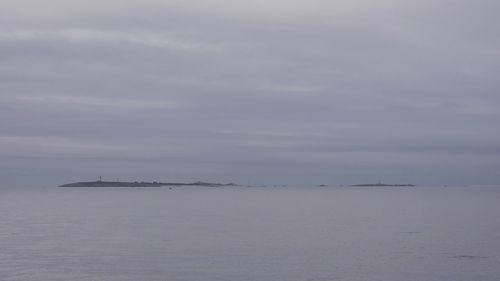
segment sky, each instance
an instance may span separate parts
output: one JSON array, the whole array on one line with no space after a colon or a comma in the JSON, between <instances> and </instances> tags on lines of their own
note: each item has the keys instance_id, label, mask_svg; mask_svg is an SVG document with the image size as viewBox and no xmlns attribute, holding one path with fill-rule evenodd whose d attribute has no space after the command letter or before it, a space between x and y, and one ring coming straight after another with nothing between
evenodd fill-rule
<instances>
[{"instance_id":1,"label":"sky","mask_svg":"<svg viewBox=\"0 0 500 281\"><path fill-rule=\"evenodd\" d=\"M500 184L500 37L498 33L500 2L495 0L431 0L415 1L393 0L174 0L108 1L86 0L0 0L0 186L49 186L101 177L106 180L136 180L236 182L242 184L350 184L370 182L429 184Z\"/></svg>"}]
</instances>

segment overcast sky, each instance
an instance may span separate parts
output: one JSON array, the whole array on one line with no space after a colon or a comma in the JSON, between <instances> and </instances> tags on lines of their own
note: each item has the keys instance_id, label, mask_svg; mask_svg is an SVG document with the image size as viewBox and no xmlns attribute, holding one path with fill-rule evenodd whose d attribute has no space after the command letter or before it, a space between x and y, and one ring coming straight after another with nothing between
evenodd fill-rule
<instances>
[{"instance_id":1,"label":"overcast sky","mask_svg":"<svg viewBox=\"0 0 500 281\"><path fill-rule=\"evenodd\" d=\"M138 1L98 0L0 0L0 186L53 185L82 180L93 180L100 175L109 180L215 181L248 184L344 184L383 181L393 183L440 184L500 184L500 0L431 0L415 1L393 0L142 0Z\"/></svg>"}]
</instances>

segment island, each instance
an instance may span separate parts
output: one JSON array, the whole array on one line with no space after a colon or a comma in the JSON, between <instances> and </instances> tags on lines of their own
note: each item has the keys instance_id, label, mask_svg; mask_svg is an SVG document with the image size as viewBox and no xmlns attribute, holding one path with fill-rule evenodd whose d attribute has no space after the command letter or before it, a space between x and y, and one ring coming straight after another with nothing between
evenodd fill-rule
<instances>
[{"instance_id":1,"label":"island","mask_svg":"<svg viewBox=\"0 0 500 281\"><path fill-rule=\"evenodd\" d=\"M233 186L238 186L237 184L231 183L215 183L205 182L199 181L191 183L160 182L154 181L153 182L137 181L132 182L116 181L103 181L99 179L96 181L78 182L60 185L59 187L151 187L174 186L201 186L210 187Z\"/></svg>"},{"instance_id":2,"label":"island","mask_svg":"<svg viewBox=\"0 0 500 281\"><path fill-rule=\"evenodd\" d=\"M365 184L361 184L349 185L352 187L414 187L414 185L412 184L385 184L380 181L377 183Z\"/></svg>"}]
</instances>

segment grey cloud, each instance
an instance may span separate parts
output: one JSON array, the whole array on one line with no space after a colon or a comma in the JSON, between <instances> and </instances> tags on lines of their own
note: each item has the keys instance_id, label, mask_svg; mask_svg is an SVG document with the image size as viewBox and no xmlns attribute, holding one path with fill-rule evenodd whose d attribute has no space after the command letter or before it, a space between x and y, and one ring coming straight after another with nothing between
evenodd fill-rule
<instances>
[{"instance_id":1,"label":"grey cloud","mask_svg":"<svg viewBox=\"0 0 500 281\"><path fill-rule=\"evenodd\" d=\"M201 176L214 180L229 178L233 181L307 183L314 181L349 182L381 175L403 181L490 183L499 182L498 176L486 172L500 167L497 157L500 131L495 130L500 117L499 82L496 75L500 70L500 43L496 35L497 17L492 13L499 5L492 1L423 1L412 3L397 0L377 1L259 1L255 2L233 1L100 1L5 1L0 16L0 147L2 178L22 186L24 172L35 168L47 183L59 183L59 178L84 177L105 171L123 178L129 173L165 179L173 178L191 180ZM477 168L470 169L469 163L477 163Z\"/></svg>"}]
</instances>

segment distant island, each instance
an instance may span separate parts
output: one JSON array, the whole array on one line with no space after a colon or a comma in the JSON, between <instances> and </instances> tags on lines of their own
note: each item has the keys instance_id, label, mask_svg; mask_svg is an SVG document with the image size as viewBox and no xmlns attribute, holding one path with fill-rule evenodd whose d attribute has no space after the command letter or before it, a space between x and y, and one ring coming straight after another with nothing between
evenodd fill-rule
<instances>
[{"instance_id":1,"label":"distant island","mask_svg":"<svg viewBox=\"0 0 500 281\"><path fill-rule=\"evenodd\" d=\"M366 184L361 184L349 185L352 187L414 187L414 185L412 184L386 184L379 181L378 183Z\"/></svg>"},{"instance_id":2,"label":"distant island","mask_svg":"<svg viewBox=\"0 0 500 281\"><path fill-rule=\"evenodd\" d=\"M132 182L114 181L108 181L96 180L98 181L78 182L60 185L59 187L151 187L174 186L204 186L209 187L232 186L238 186L237 184L231 183L224 184L220 183L216 183L202 182L201 181L190 183L182 183L158 182L154 181L152 182L136 181Z\"/></svg>"}]
</instances>

